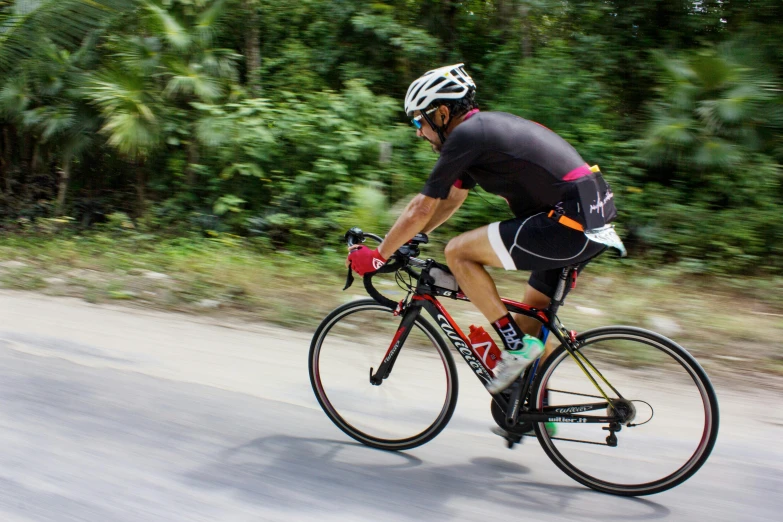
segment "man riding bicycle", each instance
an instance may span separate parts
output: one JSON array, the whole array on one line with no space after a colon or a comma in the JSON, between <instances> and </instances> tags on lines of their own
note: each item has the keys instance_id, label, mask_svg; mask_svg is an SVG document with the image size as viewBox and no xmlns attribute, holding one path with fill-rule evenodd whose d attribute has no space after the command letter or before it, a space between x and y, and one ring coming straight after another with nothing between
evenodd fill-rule
<instances>
[{"instance_id":1,"label":"man riding bicycle","mask_svg":"<svg viewBox=\"0 0 783 522\"><path fill-rule=\"evenodd\" d=\"M499 393L516 380L526 367L542 354L543 346L536 338L541 324L523 316L511 317L502 301L486 266L532 271L523 302L535 308L547 308L555 291L563 266L577 265L581 267L607 247L589 237L590 231L602 228L617 216L612 193L597 168L588 166L574 148L552 131L534 122L503 112L480 112L475 99L476 85L461 64L430 70L411 84L405 97L405 110L417 130L417 136L428 141L440 156L420 194L412 199L377 249L360 246L353 247L345 263L360 275L380 269L390 256L419 232L429 233L453 215L475 185L506 199L514 218L461 234L450 241L445 250L446 260L462 291L494 327L503 342L504 349L493 380L487 386L491 393Z\"/></svg>"}]
</instances>

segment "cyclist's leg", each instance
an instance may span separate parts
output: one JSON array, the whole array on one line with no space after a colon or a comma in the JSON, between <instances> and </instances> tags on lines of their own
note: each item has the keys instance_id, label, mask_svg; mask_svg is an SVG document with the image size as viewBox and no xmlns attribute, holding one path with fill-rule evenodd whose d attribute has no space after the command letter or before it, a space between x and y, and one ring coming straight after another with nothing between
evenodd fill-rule
<instances>
[{"instance_id":1,"label":"cyclist's leg","mask_svg":"<svg viewBox=\"0 0 783 522\"><path fill-rule=\"evenodd\" d=\"M452 239L444 250L448 266L458 281L460 288L491 324L503 317L508 313L501 300L494 282L484 266L504 267L491 244L488 235L488 227L485 226L462 234Z\"/></svg>"},{"instance_id":2,"label":"cyclist's leg","mask_svg":"<svg viewBox=\"0 0 783 522\"><path fill-rule=\"evenodd\" d=\"M504 346L500 361L494 369L494 378L487 384L487 388L492 394L500 393L514 382L523 371L539 357L543 350L540 342L525 336L502 302L494 282L487 272L485 266L503 266L490 241L488 227L484 227L461 235L451 241L446 248L446 259L462 290L485 316L501 338Z\"/></svg>"},{"instance_id":3,"label":"cyclist's leg","mask_svg":"<svg viewBox=\"0 0 783 522\"><path fill-rule=\"evenodd\" d=\"M546 301L545 307L549 305L551 301L551 297L554 296L561 274L563 266L548 270L536 270L531 272L525 296L526 303L530 304L527 300L530 294L534 295L538 303ZM559 343L555 335L550 335L547 341L544 354L542 357L542 362L552 353ZM588 261L578 265L578 273L582 270ZM536 333L530 335L538 335L538 331ZM540 330L540 323L537 324ZM540 305L532 305L537 307ZM565 292L568 292L568 287Z\"/></svg>"},{"instance_id":4,"label":"cyclist's leg","mask_svg":"<svg viewBox=\"0 0 783 522\"><path fill-rule=\"evenodd\" d=\"M551 298L529 284L528 285L522 302L534 308L542 309L546 308L550 305ZM538 336L541 330L541 323L535 319L519 314L514 314L514 318L524 332L530 335Z\"/></svg>"},{"instance_id":5,"label":"cyclist's leg","mask_svg":"<svg viewBox=\"0 0 783 522\"><path fill-rule=\"evenodd\" d=\"M450 241L445 250L446 259L463 292L491 323L506 315L507 311L501 300L494 282L484 266L500 267L510 270L532 270L535 277L531 277L524 302L538 308L545 308L554 292L562 267L586 261L601 252L606 247L588 240L584 234L561 225L542 214L523 219L513 219L483 227L461 234ZM526 333L535 334L537 326L532 319L530 323L517 321Z\"/></svg>"},{"instance_id":6,"label":"cyclist's leg","mask_svg":"<svg viewBox=\"0 0 783 522\"><path fill-rule=\"evenodd\" d=\"M604 250L604 246L588 240L583 233L564 226L550 219L544 214L538 214L524 219L515 219L493 224L488 227L490 241L496 254L506 269L531 270L532 272L523 302L535 308L546 308L555 292L561 272L562 267L584 263ZM533 319L517 315L515 319L525 333L538 336L540 329L540 323Z\"/></svg>"}]
</instances>

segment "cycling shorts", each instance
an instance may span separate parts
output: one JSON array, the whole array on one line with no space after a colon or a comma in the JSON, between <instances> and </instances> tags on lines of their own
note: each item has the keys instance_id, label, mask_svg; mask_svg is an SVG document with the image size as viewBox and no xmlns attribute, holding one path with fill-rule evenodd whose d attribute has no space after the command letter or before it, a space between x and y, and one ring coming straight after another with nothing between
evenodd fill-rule
<instances>
[{"instance_id":1,"label":"cycling shorts","mask_svg":"<svg viewBox=\"0 0 783 522\"><path fill-rule=\"evenodd\" d=\"M563 267L575 265L581 270L588 262L606 249L605 245L590 240L580 231L572 229L559 223L548 217L546 213L541 213L525 218L517 218L490 224L488 228L488 236L493 249L506 270L532 270L529 283L532 287L550 297L554 295Z\"/></svg>"}]
</instances>

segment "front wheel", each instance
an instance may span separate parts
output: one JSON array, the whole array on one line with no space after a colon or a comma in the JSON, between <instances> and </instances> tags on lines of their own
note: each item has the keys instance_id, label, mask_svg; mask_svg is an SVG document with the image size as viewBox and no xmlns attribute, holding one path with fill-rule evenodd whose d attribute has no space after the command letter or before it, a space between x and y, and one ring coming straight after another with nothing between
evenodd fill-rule
<instances>
[{"instance_id":1,"label":"front wheel","mask_svg":"<svg viewBox=\"0 0 783 522\"><path fill-rule=\"evenodd\" d=\"M424 444L440 433L452 416L456 403L458 391L457 371L447 346L434 327L421 316L417 317L398 353L390 374L377 386L370 381L371 371L376 371L386 356L401 320L393 316L391 309L368 299L349 303L336 309L324 319L313 337L309 357L309 368L312 387L321 407L338 428L354 439L369 446L386 450L405 450Z\"/></svg>"},{"instance_id":2,"label":"front wheel","mask_svg":"<svg viewBox=\"0 0 783 522\"><path fill-rule=\"evenodd\" d=\"M705 463L716 441L719 422L718 404L714 390L704 370L686 350L667 338L643 329L619 326L595 329L581 335L576 353L588 369L592 363L595 369L591 373L612 402L608 403L572 355L561 345L549 356L536 377L532 402L539 411L546 405L557 414L564 414L554 433L542 423L535 424L537 436L545 452L558 467L573 479L591 488L616 495L631 496L654 494L674 487L691 477ZM624 418L624 422L602 423L576 423L569 415ZM589 404L613 404L614 408L590 409Z\"/></svg>"}]
</instances>

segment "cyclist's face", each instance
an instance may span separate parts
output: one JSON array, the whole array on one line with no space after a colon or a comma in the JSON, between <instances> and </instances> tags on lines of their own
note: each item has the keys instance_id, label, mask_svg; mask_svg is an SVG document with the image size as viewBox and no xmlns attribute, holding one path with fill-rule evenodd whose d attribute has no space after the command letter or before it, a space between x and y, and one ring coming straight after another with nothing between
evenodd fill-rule
<instances>
[{"instance_id":1,"label":"cyclist's face","mask_svg":"<svg viewBox=\"0 0 783 522\"><path fill-rule=\"evenodd\" d=\"M436 131L432 129L429 123L422 117L420 120L422 125L416 132L417 137L427 140L431 145L434 152L440 152L442 145L439 137ZM434 123L439 124L448 118L442 113L448 111L445 107L441 106L438 110L428 115ZM417 117L421 115L421 111L415 111L414 117Z\"/></svg>"}]
</instances>

